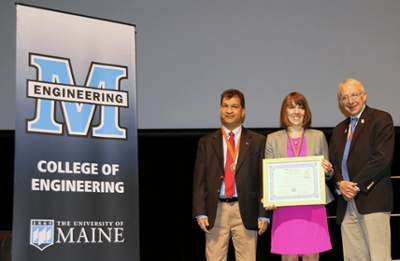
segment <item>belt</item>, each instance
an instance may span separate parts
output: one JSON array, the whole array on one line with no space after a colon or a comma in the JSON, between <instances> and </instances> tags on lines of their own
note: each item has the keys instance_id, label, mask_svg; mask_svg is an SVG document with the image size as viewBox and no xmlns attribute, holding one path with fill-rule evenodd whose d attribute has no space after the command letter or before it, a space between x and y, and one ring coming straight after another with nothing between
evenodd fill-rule
<instances>
[{"instance_id":1,"label":"belt","mask_svg":"<svg viewBox=\"0 0 400 261\"><path fill-rule=\"evenodd\" d=\"M233 202L237 202L238 200L238 198L237 197L234 197L230 198L219 198L219 201L222 202L230 203Z\"/></svg>"}]
</instances>

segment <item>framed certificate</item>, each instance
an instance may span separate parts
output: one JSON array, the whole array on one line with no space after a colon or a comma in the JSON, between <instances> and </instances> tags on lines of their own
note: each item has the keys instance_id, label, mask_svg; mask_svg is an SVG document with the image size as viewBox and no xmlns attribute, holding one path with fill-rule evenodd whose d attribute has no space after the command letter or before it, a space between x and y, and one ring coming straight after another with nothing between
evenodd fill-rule
<instances>
[{"instance_id":1,"label":"framed certificate","mask_svg":"<svg viewBox=\"0 0 400 261\"><path fill-rule=\"evenodd\" d=\"M326 190L324 170L321 165L322 156L312 156L308 157L297 157L285 158L263 159L263 201L264 206L268 206L272 205L279 206L319 205L326 204L325 188Z\"/></svg>"}]
</instances>

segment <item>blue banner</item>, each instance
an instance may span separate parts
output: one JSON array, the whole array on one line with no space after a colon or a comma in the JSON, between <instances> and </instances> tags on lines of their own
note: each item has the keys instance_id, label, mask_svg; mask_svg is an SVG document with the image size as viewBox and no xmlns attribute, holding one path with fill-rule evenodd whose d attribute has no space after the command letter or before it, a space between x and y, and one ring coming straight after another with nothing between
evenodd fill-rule
<instances>
[{"instance_id":1,"label":"blue banner","mask_svg":"<svg viewBox=\"0 0 400 261\"><path fill-rule=\"evenodd\" d=\"M105 260L139 260L139 239L137 129L135 47L135 25L120 23L17 4L17 58L15 152L15 174L12 255L13 260L23 261L46 260Z\"/></svg>"}]
</instances>

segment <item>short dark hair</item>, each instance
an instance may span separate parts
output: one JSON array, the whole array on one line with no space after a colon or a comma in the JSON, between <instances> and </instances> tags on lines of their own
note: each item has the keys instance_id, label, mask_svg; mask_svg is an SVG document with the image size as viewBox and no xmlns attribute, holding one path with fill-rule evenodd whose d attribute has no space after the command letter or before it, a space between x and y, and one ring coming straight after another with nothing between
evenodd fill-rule
<instances>
[{"instance_id":1,"label":"short dark hair","mask_svg":"<svg viewBox=\"0 0 400 261\"><path fill-rule=\"evenodd\" d=\"M238 96L239 100L240 98L240 103L242 108L245 108L245 100L244 95L241 91L234 89L227 89L229 90L225 90L221 95L221 100L220 104L222 105L223 99L226 98L230 99L235 96Z\"/></svg>"},{"instance_id":2,"label":"short dark hair","mask_svg":"<svg viewBox=\"0 0 400 261\"><path fill-rule=\"evenodd\" d=\"M284 99L282 103L280 117L280 126L284 128L292 126L287 116L287 114L286 110L288 106L293 104L298 105L303 107L305 111L304 119L303 120L302 127L307 128L311 127L311 123L312 115L307 100L304 95L298 92L290 92Z\"/></svg>"}]
</instances>

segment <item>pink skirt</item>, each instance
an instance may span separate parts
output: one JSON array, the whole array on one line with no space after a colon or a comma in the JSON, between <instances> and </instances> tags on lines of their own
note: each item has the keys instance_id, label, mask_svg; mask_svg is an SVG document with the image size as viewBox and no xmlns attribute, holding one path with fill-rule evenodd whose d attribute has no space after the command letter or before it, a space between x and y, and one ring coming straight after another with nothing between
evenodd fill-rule
<instances>
[{"instance_id":1,"label":"pink skirt","mask_svg":"<svg viewBox=\"0 0 400 261\"><path fill-rule=\"evenodd\" d=\"M323 252L332 249L327 222L327 218L325 206L304 206L282 207L279 208L273 212L272 227L271 252L276 254L295 255L313 254Z\"/></svg>"}]
</instances>

